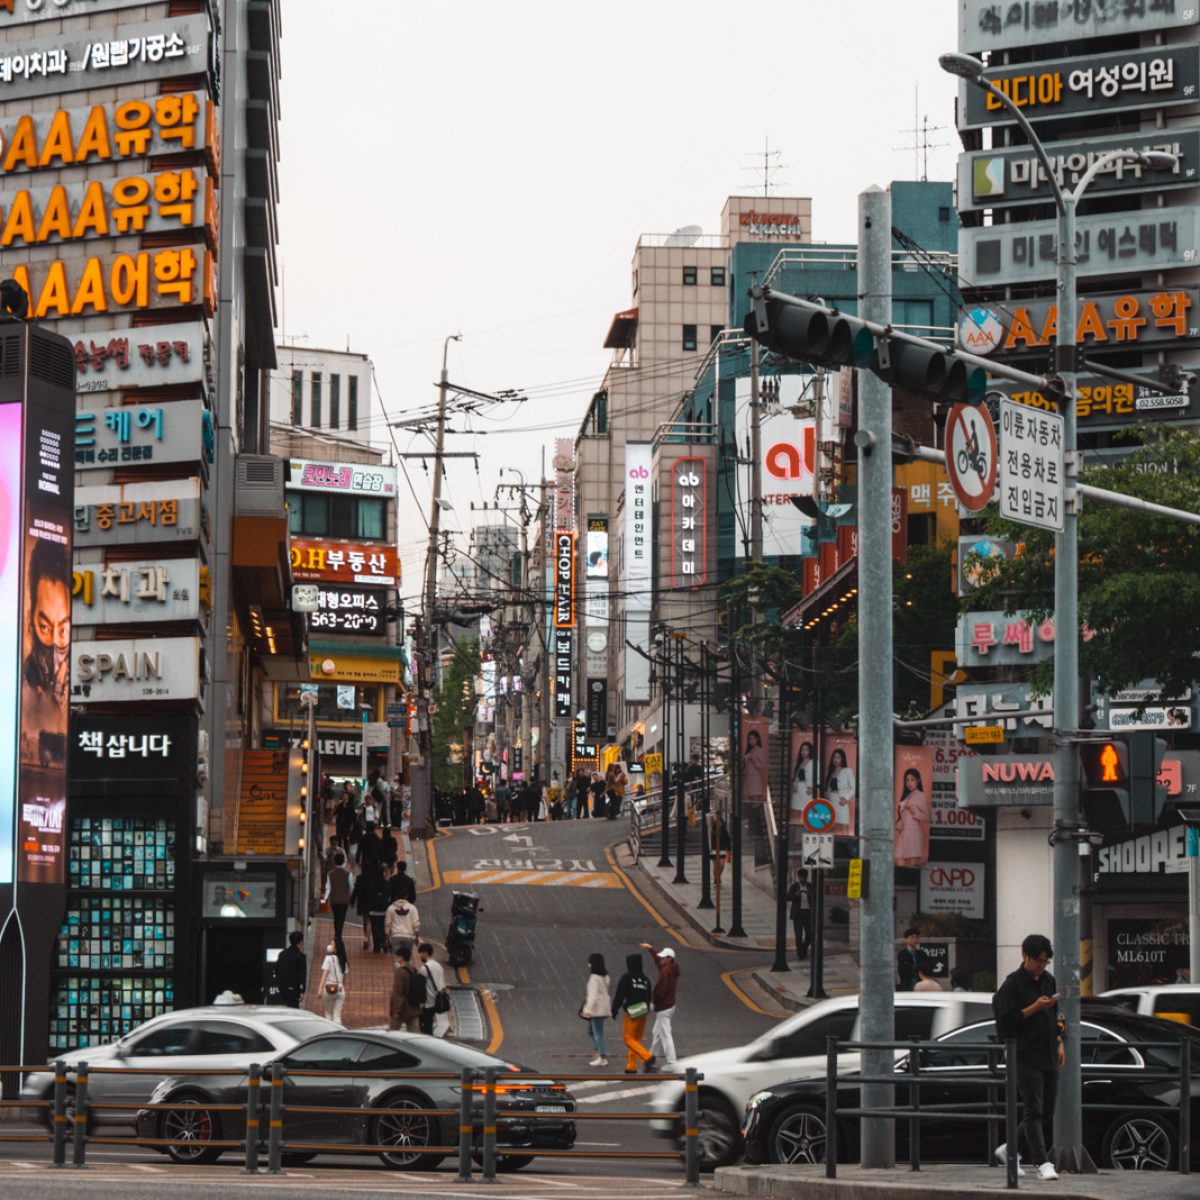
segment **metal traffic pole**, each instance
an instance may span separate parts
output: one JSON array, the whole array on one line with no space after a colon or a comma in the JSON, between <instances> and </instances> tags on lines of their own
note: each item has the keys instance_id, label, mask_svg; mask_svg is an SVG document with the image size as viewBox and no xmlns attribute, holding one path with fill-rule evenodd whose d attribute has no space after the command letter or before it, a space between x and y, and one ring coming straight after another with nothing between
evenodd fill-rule
<instances>
[{"instance_id":1,"label":"metal traffic pole","mask_svg":"<svg viewBox=\"0 0 1200 1200\"><path fill-rule=\"evenodd\" d=\"M709 775L711 716L709 709L710 693L708 644L706 640L701 642L700 651L700 736L702 773L701 782L701 897L697 906L700 910L714 908L711 889L712 864L709 831L709 821L711 806L710 779Z\"/></svg>"}]
</instances>

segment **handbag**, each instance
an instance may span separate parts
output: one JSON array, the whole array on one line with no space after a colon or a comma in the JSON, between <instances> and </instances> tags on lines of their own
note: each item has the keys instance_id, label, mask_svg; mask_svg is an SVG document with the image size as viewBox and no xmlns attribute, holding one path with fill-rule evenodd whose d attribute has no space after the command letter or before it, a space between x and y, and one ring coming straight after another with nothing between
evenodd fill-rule
<instances>
[{"instance_id":1,"label":"handbag","mask_svg":"<svg viewBox=\"0 0 1200 1200\"><path fill-rule=\"evenodd\" d=\"M438 1014L448 1013L450 1010L450 997L447 989L443 988L437 992L434 1002L434 1012Z\"/></svg>"},{"instance_id":2,"label":"handbag","mask_svg":"<svg viewBox=\"0 0 1200 1200\"><path fill-rule=\"evenodd\" d=\"M630 1018L637 1020L646 1016L648 1012L648 1004L645 1002L637 1002L627 1006L625 1011Z\"/></svg>"},{"instance_id":3,"label":"handbag","mask_svg":"<svg viewBox=\"0 0 1200 1200\"><path fill-rule=\"evenodd\" d=\"M325 985L325 993L328 995L336 995L342 990L342 973L339 965L337 968L337 976L336 980L327 981Z\"/></svg>"}]
</instances>

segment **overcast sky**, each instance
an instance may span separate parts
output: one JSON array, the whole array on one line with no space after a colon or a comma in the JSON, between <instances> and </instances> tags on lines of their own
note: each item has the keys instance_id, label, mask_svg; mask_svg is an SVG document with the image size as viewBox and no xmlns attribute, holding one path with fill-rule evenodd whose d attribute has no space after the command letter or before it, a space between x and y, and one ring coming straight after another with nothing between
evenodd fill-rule
<instances>
[{"instance_id":1,"label":"overcast sky","mask_svg":"<svg viewBox=\"0 0 1200 1200\"><path fill-rule=\"evenodd\" d=\"M762 194L763 144L778 152L772 194L811 196L815 241L853 240L857 194L869 185L920 177L913 127L928 115L928 178L951 179L955 165L954 82L936 66L939 52L956 48L956 2L947 0L763 0L742 6L703 0L610 0L602 4L541 0L471 0L417 5L409 0L288 0L282 7L281 247L284 337L303 345L352 349L372 356L386 415L393 420L435 401L444 337L461 332L449 352L450 380L484 392L525 388L531 399L474 424L487 435L448 438L448 449L480 452L479 476L469 460L448 463L449 527L466 532L482 518L468 507L492 499L501 466L519 467L532 482L555 436L574 435L610 356L601 346L612 314L630 304L630 263L638 237L694 223L715 234L724 200L730 194ZM418 595L431 481L418 461L407 463L420 508L401 479L400 540L407 598ZM429 443L397 430L401 450L427 449Z\"/></svg>"}]
</instances>

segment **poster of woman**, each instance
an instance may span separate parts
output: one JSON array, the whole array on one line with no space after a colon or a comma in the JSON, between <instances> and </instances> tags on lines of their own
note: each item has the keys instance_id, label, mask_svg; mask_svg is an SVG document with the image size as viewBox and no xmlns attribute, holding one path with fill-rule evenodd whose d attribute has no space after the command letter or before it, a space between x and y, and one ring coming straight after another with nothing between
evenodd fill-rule
<instances>
[{"instance_id":1,"label":"poster of woman","mask_svg":"<svg viewBox=\"0 0 1200 1200\"><path fill-rule=\"evenodd\" d=\"M823 740L826 765L822 779L823 793L834 808L834 823L830 830L835 836L854 836L856 832L856 783L857 749L855 740L850 735L827 732Z\"/></svg>"},{"instance_id":2,"label":"poster of woman","mask_svg":"<svg viewBox=\"0 0 1200 1200\"><path fill-rule=\"evenodd\" d=\"M812 733L805 731L793 731L792 735L791 756L792 766L789 802L789 821L793 824L800 824L804 809L813 796L813 789L815 774L814 742Z\"/></svg>"},{"instance_id":3,"label":"poster of woman","mask_svg":"<svg viewBox=\"0 0 1200 1200\"><path fill-rule=\"evenodd\" d=\"M896 866L916 868L924 866L929 860L930 827L932 818L931 790L934 747L899 746L895 750L894 773L896 792L894 811L894 861Z\"/></svg>"},{"instance_id":4,"label":"poster of woman","mask_svg":"<svg viewBox=\"0 0 1200 1200\"><path fill-rule=\"evenodd\" d=\"M769 720L764 717L744 717L742 721L742 798L747 801L765 802L768 792L769 768Z\"/></svg>"}]
</instances>

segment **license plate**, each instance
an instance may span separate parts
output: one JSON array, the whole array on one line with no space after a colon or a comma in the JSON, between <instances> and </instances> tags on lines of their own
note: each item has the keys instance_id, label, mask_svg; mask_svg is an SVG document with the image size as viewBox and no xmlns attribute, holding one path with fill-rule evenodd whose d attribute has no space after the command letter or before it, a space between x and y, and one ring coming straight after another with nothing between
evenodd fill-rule
<instances>
[{"instance_id":1,"label":"license plate","mask_svg":"<svg viewBox=\"0 0 1200 1200\"><path fill-rule=\"evenodd\" d=\"M565 1105L538 1105L534 1110L539 1113L565 1113L568 1111Z\"/></svg>"}]
</instances>

